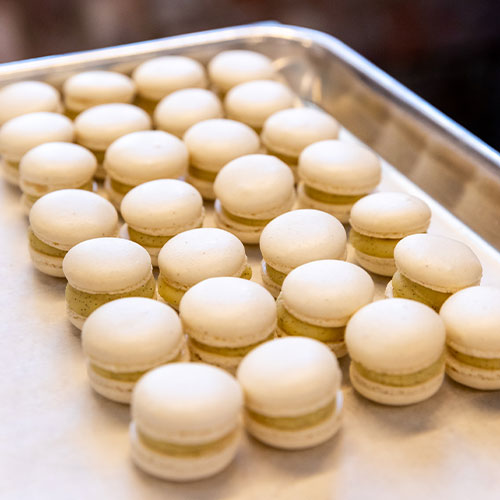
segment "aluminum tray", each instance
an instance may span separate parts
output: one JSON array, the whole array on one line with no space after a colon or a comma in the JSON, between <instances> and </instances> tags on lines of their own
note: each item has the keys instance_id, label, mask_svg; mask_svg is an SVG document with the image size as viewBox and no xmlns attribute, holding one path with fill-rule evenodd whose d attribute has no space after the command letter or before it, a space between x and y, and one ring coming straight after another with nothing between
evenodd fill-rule
<instances>
[{"instance_id":1,"label":"aluminum tray","mask_svg":"<svg viewBox=\"0 0 500 500\"><path fill-rule=\"evenodd\" d=\"M348 359L340 360L344 375L345 412L343 429L336 437L318 448L299 452L276 451L246 437L234 464L216 477L190 484L166 483L150 477L137 470L129 460L127 433L129 409L96 396L88 387L80 341L64 317L64 282L33 271L26 246L26 221L21 212L18 190L0 183L0 317L2 321L0 368L2 403L0 415L0 498L38 498L205 499L344 499L377 498L499 498L500 478L497 471L500 454L500 394L473 391L447 380L438 394L428 401L407 408L391 408L373 404L355 394L347 378ZM145 58L164 53L183 53L205 62L218 51L229 48L251 48L270 55L299 96L330 111L346 127L341 134L345 140L362 140L387 160L383 166L382 190L403 190L427 200L434 213L430 231L456 237L473 247L484 267L483 283L500 284L500 255L492 246L500 248L500 159L495 152L337 40L316 31L269 22L93 51L0 65L0 84L27 78L45 79L58 86L69 73L87 68L110 67L127 72ZM259 249L247 248L257 277ZM377 294L380 298L387 279L376 278ZM447 208L469 225L461 223Z\"/></svg>"}]
</instances>

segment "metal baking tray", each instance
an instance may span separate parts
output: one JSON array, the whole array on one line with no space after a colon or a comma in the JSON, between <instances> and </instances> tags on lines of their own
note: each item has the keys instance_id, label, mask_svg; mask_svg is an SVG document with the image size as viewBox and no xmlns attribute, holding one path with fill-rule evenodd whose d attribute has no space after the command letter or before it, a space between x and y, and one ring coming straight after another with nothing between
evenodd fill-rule
<instances>
[{"instance_id":1,"label":"metal baking tray","mask_svg":"<svg viewBox=\"0 0 500 500\"><path fill-rule=\"evenodd\" d=\"M17 189L0 182L0 314L2 329L0 337L0 384L2 395L0 438L0 497L4 498L211 499L298 499L423 498L498 498L500 487L498 464L500 445L500 395L471 390L447 380L437 395L424 403L404 408L383 407L358 397L348 381L348 359L341 359L345 405L343 428L335 438L314 449L297 452L275 451L245 436L240 452L230 468L210 479L189 484L165 483L143 474L130 463L127 434L129 408L97 397L89 388L79 339L65 318L64 281L41 275L32 269L27 251L26 228ZM198 33L109 48L0 65L0 85L33 77L59 86L69 74L89 68L110 68L127 73L145 59L162 54L185 54L206 63L215 53L228 48L247 48L269 54L287 82L305 102L320 106L335 116L343 124L342 139L365 142L384 159L381 190L402 190L419 196L431 206L433 218L429 231L455 237L470 245L480 258L484 269L483 283L500 285L500 198L500 157L496 152L333 37L317 31L270 22ZM248 253L258 281L259 249L248 247ZM381 298L386 280L376 277L377 296Z\"/></svg>"}]
</instances>

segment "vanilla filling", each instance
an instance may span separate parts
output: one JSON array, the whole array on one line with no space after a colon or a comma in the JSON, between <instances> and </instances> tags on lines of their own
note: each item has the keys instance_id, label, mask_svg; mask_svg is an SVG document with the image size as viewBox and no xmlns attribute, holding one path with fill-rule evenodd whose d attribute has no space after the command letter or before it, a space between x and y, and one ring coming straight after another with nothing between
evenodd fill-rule
<instances>
[{"instance_id":1,"label":"vanilla filling","mask_svg":"<svg viewBox=\"0 0 500 500\"><path fill-rule=\"evenodd\" d=\"M326 192L312 187L304 184L304 191L307 196L317 201L324 203L335 205L352 205L360 199L365 196L365 194L357 195L339 195Z\"/></svg>"},{"instance_id":2,"label":"vanilla filling","mask_svg":"<svg viewBox=\"0 0 500 500\"><path fill-rule=\"evenodd\" d=\"M43 186L46 190L46 192L42 194L36 195L28 194L25 190L23 194L30 203L34 203L43 196L49 192L49 187L47 186ZM90 180L82 185L74 188L72 186L71 189L78 189L90 191L93 191L93 184L92 180ZM57 188L60 189L66 189L66 187L60 187L62 188ZM40 186L42 185L37 185Z\"/></svg>"},{"instance_id":3,"label":"vanilla filling","mask_svg":"<svg viewBox=\"0 0 500 500\"><path fill-rule=\"evenodd\" d=\"M360 233L351 228L349 236L349 240L352 246L361 253L380 258L394 259L394 248L401 239L402 238L381 238L368 236Z\"/></svg>"},{"instance_id":4,"label":"vanilla filling","mask_svg":"<svg viewBox=\"0 0 500 500\"><path fill-rule=\"evenodd\" d=\"M234 347L220 347L206 344L194 339L191 336L189 339L190 343L195 347L205 352L206 352L222 356L233 357L242 357L255 348L265 342L274 338L274 330L269 336L258 342L244 346Z\"/></svg>"},{"instance_id":5,"label":"vanilla filling","mask_svg":"<svg viewBox=\"0 0 500 500\"><path fill-rule=\"evenodd\" d=\"M252 219L244 217L238 216L228 211L222 206L222 211L225 216L230 219L240 224L255 227L260 227L262 228L268 224L272 219Z\"/></svg>"},{"instance_id":6,"label":"vanilla filling","mask_svg":"<svg viewBox=\"0 0 500 500\"><path fill-rule=\"evenodd\" d=\"M213 183L218 173L218 171L210 171L196 167L192 165L189 165L188 169L189 175L195 178Z\"/></svg>"},{"instance_id":7,"label":"vanilla filling","mask_svg":"<svg viewBox=\"0 0 500 500\"><path fill-rule=\"evenodd\" d=\"M462 363L470 366L476 368L487 370L500 370L500 358L484 358L468 355L460 352L452 348L448 344L447 348L449 355L456 359L458 361Z\"/></svg>"},{"instance_id":8,"label":"vanilla filling","mask_svg":"<svg viewBox=\"0 0 500 500\"><path fill-rule=\"evenodd\" d=\"M282 272L277 270L271 266L266 262L265 265L265 270L266 274L270 279L272 281L281 287L285 278L286 278L287 274L283 273Z\"/></svg>"},{"instance_id":9,"label":"vanilla filling","mask_svg":"<svg viewBox=\"0 0 500 500\"><path fill-rule=\"evenodd\" d=\"M49 256L54 257L58 257L62 259L66 255L67 251L60 249L56 248L45 243L36 236L30 226L28 229L28 235L29 243L32 249L39 253Z\"/></svg>"}]
</instances>

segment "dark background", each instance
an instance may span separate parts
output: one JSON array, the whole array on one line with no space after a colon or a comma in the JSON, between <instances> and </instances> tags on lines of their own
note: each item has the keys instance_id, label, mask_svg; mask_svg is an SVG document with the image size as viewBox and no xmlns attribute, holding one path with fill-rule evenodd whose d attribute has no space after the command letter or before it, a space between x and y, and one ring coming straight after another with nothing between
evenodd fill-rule
<instances>
[{"instance_id":1,"label":"dark background","mask_svg":"<svg viewBox=\"0 0 500 500\"><path fill-rule=\"evenodd\" d=\"M500 0L494 0L249 0L0 0L0 62L94 48L270 19L317 29L336 36L495 148L500 149Z\"/></svg>"}]
</instances>

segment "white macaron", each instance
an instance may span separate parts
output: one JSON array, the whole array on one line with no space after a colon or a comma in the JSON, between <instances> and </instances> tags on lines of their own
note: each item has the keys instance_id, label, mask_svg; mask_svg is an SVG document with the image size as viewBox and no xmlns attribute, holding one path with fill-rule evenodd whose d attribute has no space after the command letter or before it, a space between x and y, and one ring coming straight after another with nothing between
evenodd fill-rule
<instances>
[{"instance_id":1,"label":"white macaron","mask_svg":"<svg viewBox=\"0 0 500 500\"><path fill-rule=\"evenodd\" d=\"M437 392L441 386L444 375L445 328L443 322L437 313L423 304L408 299L389 299L374 302L362 308L352 317L347 326L345 337L348 352L351 358L350 373L351 383L358 392L367 398L379 403L390 405L406 405L419 402L429 398Z\"/></svg>"},{"instance_id":2,"label":"white macaron","mask_svg":"<svg viewBox=\"0 0 500 500\"><path fill-rule=\"evenodd\" d=\"M134 188L125 195L121 204L121 213L125 223L121 230L121 236L128 238L142 245L150 255L154 266L158 265L158 254L165 243L174 236L179 233L202 226L205 212L202 197L195 188L183 181L172 179L160 179L142 184Z\"/></svg>"},{"instance_id":3,"label":"white macaron","mask_svg":"<svg viewBox=\"0 0 500 500\"><path fill-rule=\"evenodd\" d=\"M240 157L230 162L220 170L214 183L214 191L217 198L215 202L215 216L218 227L229 231L236 235L243 243L256 244L266 224L275 217L292 209L295 200L294 177L286 164L274 156L261 154L254 154Z\"/></svg>"},{"instance_id":4,"label":"white macaron","mask_svg":"<svg viewBox=\"0 0 500 500\"><path fill-rule=\"evenodd\" d=\"M204 280L190 288L184 295L181 301L179 310L184 329L189 338L189 347L194 359L218 366L234 374L242 358L259 344L275 337L276 329L276 308L274 298L264 287L250 280L233 277L217 277Z\"/></svg>"},{"instance_id":5,"label":"white macaron","mask_svg":"<svg viewBox=\"0 0 500 500\"><path fill-rule=\"evenodd\" d=\"M202 121L192 126L184 135L184 141L189 151L190 157L190 164L188 172L187 181L194 185L206 199L214 199L213 183L220 169L229 162L241 156L258 153L260 146L259 138L255 131L246 125L233 120L221 119L211 119Z\"/></svg>"},{"instance_id":6,"label":"white macaron","mask_svg":"<svg viewBox=\"0 0 500 500\"><path fill-rule=\"evenodd\" d=\"M284 280L280 294L277 300L278 322L278 336L301 336L313 338L323 342L339 357L344 356L347 352L344 340L345 327L351 316L358 310L372 301L374 294L374 283L368 273L358 266L347 262L336 260L318 260L301 265L290 272Z\"/></svg>"},{"instance_id":7,"label":"white macaron","mask_svg":"<svg viewBox=\"0 0 500 500\"><path fill-rule=\"evenodd\" d=\"M261 268L263 283L276 298L281 290L282 284L287 274L293 269L308 262L325 259L339 259L344 260L346 256L346 232L341 223L334 217L324 212L311 209L303 209L289 212L281 215L272 220L263 230L260 240L260 248L263 258Z\"/></svg>"},{"instance_id":8,"label":"white macaron","mask_svg":"<svg viewBox=\"0 0 500 500\"><path fill-rule=\"evenodd\" d=\"M364 146L353 143L337 140L326 140L312 144L303 150L298 160L298 174L300 182L298 189L300 207L313 208L323 210L335 216L343 223L347 223L351 209L354 203L374 189L381 180L381 165L377 156L370 150Z\"/></svg>"},{"instance_id":9,"label":"white macaron","mask_svg":"<svg viewBox=\"0 0 500 500\"><path fill-rule=\"evenodd\" d=\"M247 431L257 439L271 446L284 449L302 449L318 445L330 439L340 428L343 399L340 387L341 381L341 374L336 358L325 345L313 339L302 337L288 337L267 342L251 351L242 361L237 372L237 377L242 387L245 400L245 423Z\"/></svg>"},{"instance_id":10,"label":"white macaron","mask_svg":"<svg viewBox=\"0 0 500 500\"><path fill-rule=\"evenodd\" d=\"M174 481L190 481L209 477L221 471L230 464L237 452L241 434L241 425L242 393L238 383L232 376L218 368L203 363L171 363L149 372L139 380L134 390L132 398L132 421L130 427L131 452L134 463L142 470L159 478Z\"/></svg>"},{"instance_id":11,"label":"white macaron","mask_svg":"<svg viewBox=\"0 0 500 500\"><path fill-rule=\"evenodd\" d=\"M446 325L447 338L446 372L451 378L460 383L473 388L484 390L500 390L500 288L488 286L476 286L464 289L456 293L445 302L440 311L440 315Z\"/></svg>"},{"instance_id":12,"label":"white macaron","mask_svg":"<svg viewBox=\"0 0 500 500\"><path fill-rule=\"evenodd\" d=\"M97 393L116 402L129 403L133 389L140 378L147 372L159 366L172 362L189 361L189 354L179 317L173 309L155 300L139 297L128 297L109 302L95 310L86 320L82 330L82 346L87 362L87 370L90 384Z\"/></svg>"}]
</instances>

